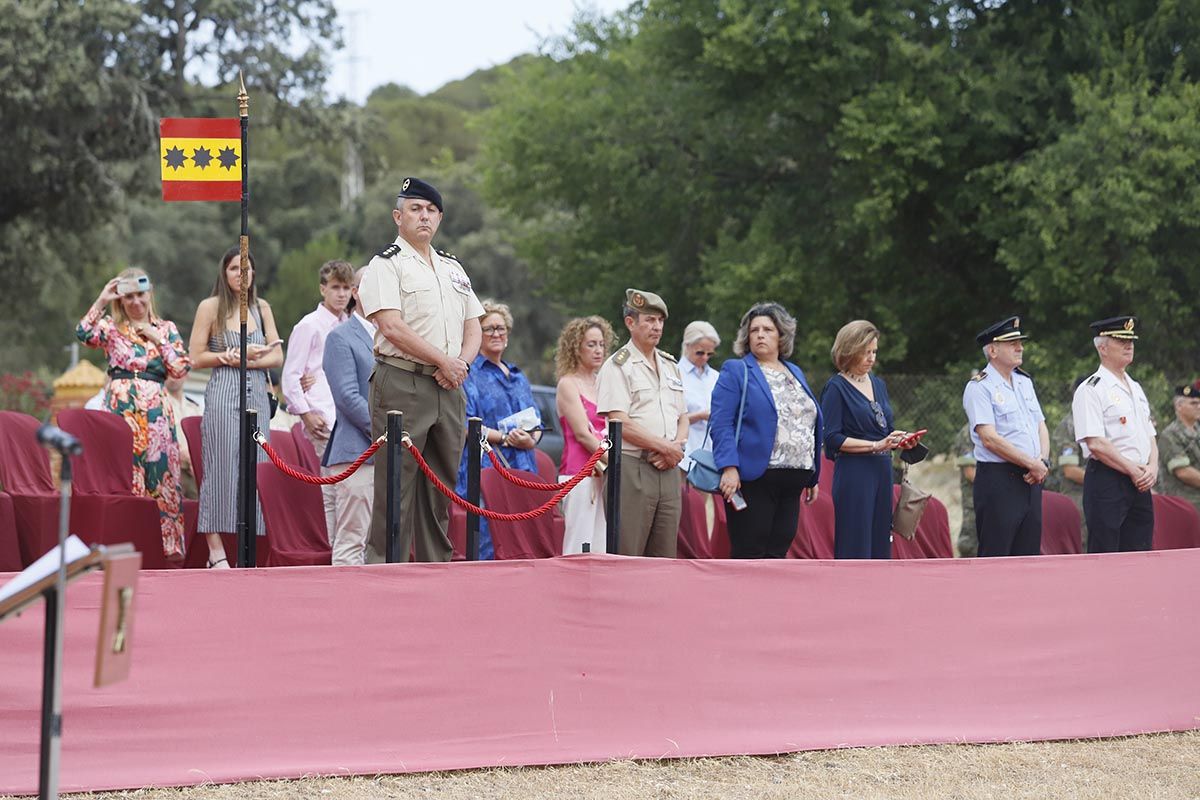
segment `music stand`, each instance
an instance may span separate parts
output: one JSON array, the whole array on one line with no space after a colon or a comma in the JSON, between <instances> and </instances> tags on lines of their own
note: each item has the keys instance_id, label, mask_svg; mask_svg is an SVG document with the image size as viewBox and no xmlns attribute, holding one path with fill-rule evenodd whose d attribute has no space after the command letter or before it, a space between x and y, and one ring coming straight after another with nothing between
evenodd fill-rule
<instances>
[{"instance_id":1,"label":"music stand","mask_svg":"<svg viewBox=\"0 0 1200 800\"><path fill-rule=\"evenodd\" d=\"M112 558L127 563L132 554L135 564L140 565L140 557L131 544L86 547L76 536L69 536L62 546L52 549L0 589L0 621L21 612L41 597L45 598L45 624L39 786L39 798L46 800L57 797L59 759L61 748L61 672L63 643L61 623L65 597L60 597L58 589L60 578L66 583L98 567L105 567ZM104 608L102 618L116 621L121 613ZM60 570L60 555L65 551L65 563ZM100 645L102 649L106 640L102 637ZM125 604L133 597L130 593Z\"/></svg>"}]
</instances>

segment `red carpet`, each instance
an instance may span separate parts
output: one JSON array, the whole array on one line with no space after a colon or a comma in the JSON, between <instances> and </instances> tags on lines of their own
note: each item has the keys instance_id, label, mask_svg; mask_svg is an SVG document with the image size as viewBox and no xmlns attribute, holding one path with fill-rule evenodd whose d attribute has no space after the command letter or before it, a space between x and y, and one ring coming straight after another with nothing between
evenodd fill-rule
<instances>
[{"instance_id":1,"label":"red carpet","mask_svg":"<svg viewBox=\"0 0 1200 800\"><path fill-rule=\"evenodd\" d=\"M1200 549L1103 556L1059 556L981 561L809 562L659 561L598 556L502 563L142 573L130 680L101 690L90 688L100 577L88 576L69 591L62 781L63 792L327 774L379 773L630 758L779 752L840 746L1095 737L1200 727L1200 628L1194 621L1200 593ZM43 613L40 605L0 627L0 793L33 793L36 788Z\"/></svg>"}]
</instances>

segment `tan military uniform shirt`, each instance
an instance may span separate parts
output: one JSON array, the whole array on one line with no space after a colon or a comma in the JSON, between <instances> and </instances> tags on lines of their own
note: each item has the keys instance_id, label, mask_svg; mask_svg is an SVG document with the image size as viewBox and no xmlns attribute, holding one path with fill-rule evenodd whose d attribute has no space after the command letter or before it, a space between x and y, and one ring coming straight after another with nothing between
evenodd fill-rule
<instances>
[{"instance_id":1,"label":"tan military uniform shirt","mask_svg":"<svg viewBox=\"0 0 1200 800\"><path fill-rule=\"evenodd\" d=\"M671 440L676 438L680 416L686 413L682 378L676 362L670 355L656 350L654 356L657 372L649 360L630 342L606 359L599 372L597 382L597 409L602 415L614 411L627 413L631 421L636 422L651 434ZM622 451L637 456L641 453L640 448L629 445L623 438Z\"/></svg>"},{"instance_id":2,"label":"tan military uniform shirt","mask_svg":"<svg viewBox=\"0 0 1200 800\"><path fill-rule=\"evenodd\" d=\"M1163 493L1184 498L1200 509L1200 489L1184 483L1175 476L1174 471L1186 467L1200 469L1200 424L1189 430L1178 418L1165 427L1159 438L1160 476Z\"/></svg>"},{"instance_id":3,"label":"tan military uniform shirt","mask_svg":"<svg viewBox=\"0 0 1200 800\"><path fill-rule=\"evenodd\" d=\"M432 250L432 266L403 238L397 237L389 257L375 256L362 276L358 293L366 317L380 310L394 309L400 311L402 318L422 339L449 356L456 357L460 354L463 342L463 329L466 320L483 316L483 309L474 292L469 278L458 261ZM377 330L373 344L376 354L397 357L424 363L422 359L399 349Z\"/></svg>"}]
</instances>

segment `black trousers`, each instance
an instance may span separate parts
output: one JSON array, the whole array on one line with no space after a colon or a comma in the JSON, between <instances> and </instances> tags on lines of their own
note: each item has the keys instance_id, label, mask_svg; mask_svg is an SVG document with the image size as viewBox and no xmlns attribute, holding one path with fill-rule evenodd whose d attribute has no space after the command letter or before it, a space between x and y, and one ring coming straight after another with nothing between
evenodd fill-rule
<instances>
[{"instance_id":1,"label":"black trousers","mask_svg":"<svg viewBox=\"0 0 1200 800\"><path fill-rule=\"evenodd\" d=\"M796 534L800 507L800 496L804 489L814 484L813 471L804 469L768 469L759 479L742 482L741 491L747 505L743 511L735 511L731 505L726 506L732 558L785 558Z\"/></svg>"},{"instance_id":2,"label":"black trousers","mask_svg":"<svg viewBox=\"0 0 1200 800\"><path fill-rule=\"evenodd\" d=\"M1139 492L1129 477L1092 457L1086 464L1083 494L1083 507L1088 530L1088 553L1151 550L1154 522L1153 499L1150 491Z\"/></svg>"},{"instance_id":3,"label":"black trousers","mask_svg":"<svg viewBox=\"0 0 1200 800\"><path fill-rule=\"evenodd\" d=\"M1014 464L981 462L977 464L973 489L979 557L1033 555L1040 555L1042 525L1042 486L1027 484L1023 478L1026 470Z\"/></svg>"}]
</instances>

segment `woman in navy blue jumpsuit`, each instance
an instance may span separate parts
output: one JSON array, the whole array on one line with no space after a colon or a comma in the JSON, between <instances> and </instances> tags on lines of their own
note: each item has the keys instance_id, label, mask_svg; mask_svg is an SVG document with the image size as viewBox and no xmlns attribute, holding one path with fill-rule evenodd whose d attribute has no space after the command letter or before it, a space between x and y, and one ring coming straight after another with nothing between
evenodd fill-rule
<instances>
[{"instance_id":1,"label":"woman in navy blue jumpsuit","mask_svg":"<svg viewBox=\"0 0 1200 800\"><path fill-rule=\"evenodd\" d=\"M826 457L836 462L832 492L835 511L834 555L838 559L886 559L891 557L891 540L893 489L891 453L908 434L894 430L894 420L884 381L870 373L877 353L878 331L870 322L859 320L847 324L838 333L832 350L833 360L839 372L827 382L821 398Z\"/></svg>"}]
</instances>

